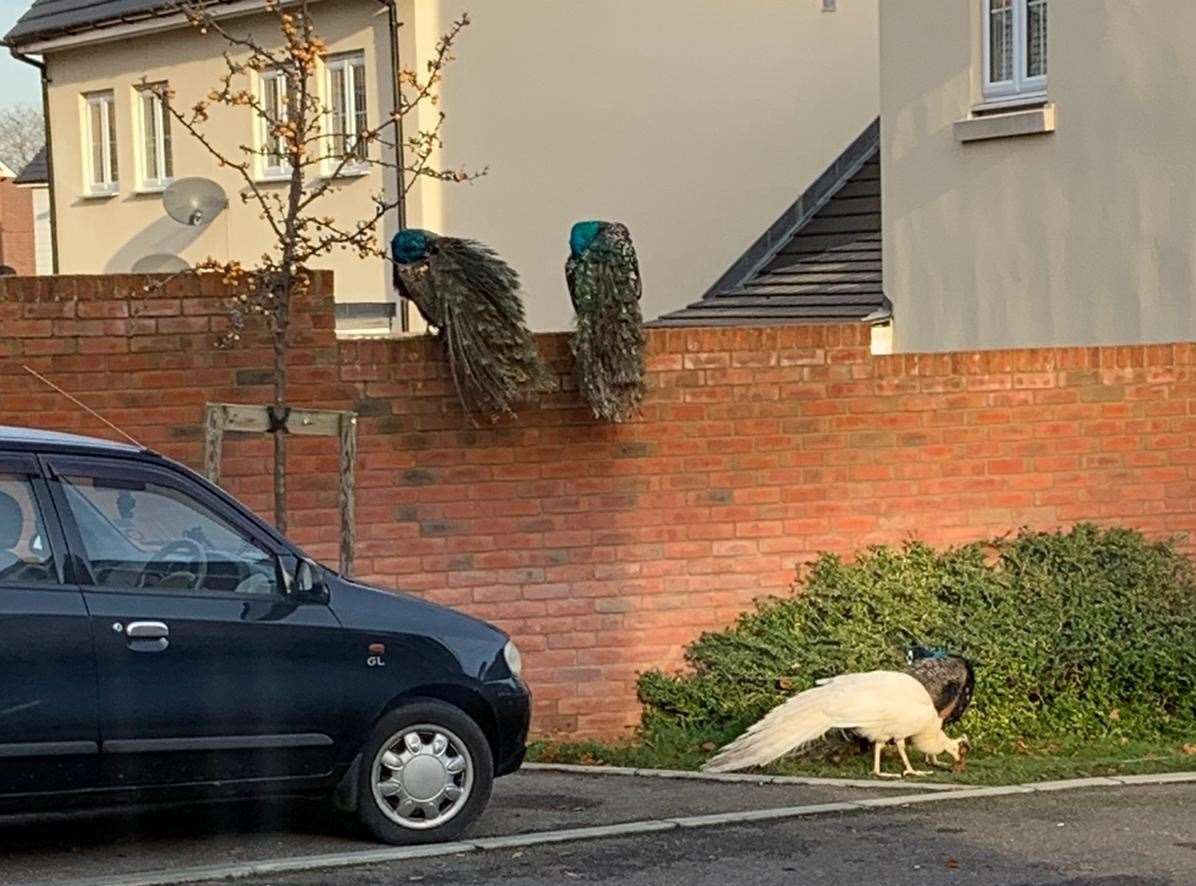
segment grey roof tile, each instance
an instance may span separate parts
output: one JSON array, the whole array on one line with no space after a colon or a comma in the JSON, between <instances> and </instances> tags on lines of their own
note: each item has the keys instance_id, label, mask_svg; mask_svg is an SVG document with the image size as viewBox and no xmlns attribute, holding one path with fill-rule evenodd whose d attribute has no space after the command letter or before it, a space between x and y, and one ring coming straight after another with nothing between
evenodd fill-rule
<instances>
[{"instance_id":1,"label":"grey roof tile","mask_svg":"<svg viewBox=\"0 0 1196 886\"><path fill-rule=\"evenodd\" d=\"M891 306L883 291L881 242L879 129L874 123L749 251L702 300L661 317L651 325L672 326L743 325L856 322L885 313Z\"/></svg>"},{"instance_id":2,"label":"grey roof tile","mask_svg":"<svg viewBox=\"0 0 1196 886\"><path fill-rule=\"evenodd\" d=\"M176 3L171 0L34 0L30 7L3 39L8 45L19 46L51 38L176 12ZM212 0L213 4L232 0Z\"/></svg>"},{"instance_id":3,"label":"grey roof tile","mask_svg":"<svg viewBox=\"0 0 1196 886\"><path fill-rule=\"evenodd\" d=\"M19 173L14 180L14 184L20 185L49 184L49 177L46 146L43 146L32 159Z\"/></svg>"}]
</instances>

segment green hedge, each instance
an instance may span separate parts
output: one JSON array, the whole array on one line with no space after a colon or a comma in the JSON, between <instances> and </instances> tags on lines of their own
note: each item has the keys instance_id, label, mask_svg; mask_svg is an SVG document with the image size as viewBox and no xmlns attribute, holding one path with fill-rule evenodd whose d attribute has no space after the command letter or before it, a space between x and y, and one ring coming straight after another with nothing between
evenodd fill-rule
<instances>
[{"instance_id":1,"label":"green hedge","mask_svg":"<svg viewBox=\"0 0 1196 886\"><path fill-rule=\"evenodd\" d=\"M959 727L973 740L1002 745L1024 739L1193 736L1196 725L1196 571L1172 543L1152 543L1135 531L1080 525L1065 533L1023 532L1015 537L939 551L917 542L866 550L852 564L826 553L803 571L788 597L764 601L727 630L703 635L685 651L689 667L683 674L645 673L638 682L647 731L679 728L721 737L746 726L793 692L809 687L818 678L845 672L901 668L905 648L916 643L968 656L976 666L977 688L972 706Z\"/></svg>"}]
</instances>

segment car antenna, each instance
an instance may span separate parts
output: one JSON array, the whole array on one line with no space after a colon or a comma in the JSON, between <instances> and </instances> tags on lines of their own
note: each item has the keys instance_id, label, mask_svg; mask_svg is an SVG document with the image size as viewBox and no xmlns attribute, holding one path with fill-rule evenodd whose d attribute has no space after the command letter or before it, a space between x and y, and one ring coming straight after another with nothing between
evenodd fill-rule
<instances>
[{"instance_id":1,"label":"car antenna","mask_svg":"<svg viewBox=\"0 0 1196 886\"><path fill-rule=\"evenodd\" d=\"M22 365L23 369L37 379L119 434L139 448L144 449L143 445L128 433L71 394L66 391L27 365Z\"/></svg>"}]
</instances>

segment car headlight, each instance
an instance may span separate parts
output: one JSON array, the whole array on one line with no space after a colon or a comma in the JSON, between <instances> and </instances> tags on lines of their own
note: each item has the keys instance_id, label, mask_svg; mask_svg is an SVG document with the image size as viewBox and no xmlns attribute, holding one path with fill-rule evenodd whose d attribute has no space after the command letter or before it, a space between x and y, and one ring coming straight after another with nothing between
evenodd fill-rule
<instances>
[{"instance_id":1,"label":"car headlight","mask_svg":"<svg viewBox=\"0 0 1196 886\"><path fill-rule=\"evenodd\" d=\"M509 641L505 646L503 650L503 655L510 671L513 676L518 677L521 675L523 665L521 654L513 641Z\"/></svg>"}]
</instances>

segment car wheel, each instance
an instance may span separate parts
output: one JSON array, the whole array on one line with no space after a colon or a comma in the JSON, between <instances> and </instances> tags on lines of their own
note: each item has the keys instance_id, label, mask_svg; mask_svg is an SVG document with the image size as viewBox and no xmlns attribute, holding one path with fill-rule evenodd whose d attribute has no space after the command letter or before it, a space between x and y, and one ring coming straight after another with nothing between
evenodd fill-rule
<instances>
[{"instance_id":1,"label":"car wheel","mask_svg":"<svg viewBox=\"0 0 1196 886\"><path fill-rule=\"evenodd\" d=\"M490 745L475 721L456 707L437 701L423 700L410 703L384 716L375 727L363 751L357 796L358 816L375 838L391 844L431 843L455 839L478 819L489 800L495 775Z\"/></svg>"}]
</instances>

